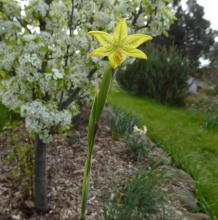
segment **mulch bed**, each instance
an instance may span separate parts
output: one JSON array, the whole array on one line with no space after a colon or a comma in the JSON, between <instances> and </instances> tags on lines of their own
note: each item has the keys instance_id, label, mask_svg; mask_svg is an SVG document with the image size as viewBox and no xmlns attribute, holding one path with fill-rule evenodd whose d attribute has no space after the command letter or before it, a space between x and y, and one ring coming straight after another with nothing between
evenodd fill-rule
<instances>
[{"instance_id":1,"label":"mulch bed","mask_svg":"<svg viewBox=\"0 0 218 220\"><path fill-rule=\"evenodd\" d=\"M48 145L47 152L48 199L49 203L49 213L42 215L35 212L33 202L27 192L23 191L23 187L12 174L13 169L17 166L14 161L7 163L7 156L10 151L17 143L30 142L26 131L23 124L19 127L8 129L0 133L0 220L79 220L80 207L81 203L81 189L83 174L83 170L86 158L87 144L87 120L82 120L88 116L76 120L80 121L74 129L70 138L60 135L54 136L53 141ZM102 118L98 131L94 148L92 168L90 182L90 191L87 210L87 220L102 220L103 204L105 195L110 196L121 187L124 185L137 168L137 164L127 152L126 143L125 139L114 140L111 136L111 131L108 125L108 118L109 113L107 109ZM156 161L165 161L156 168L160 173L167 174L167 178L161 185L161 189L165 197L164 208L170 215L169 220L179 220L183 219L192 220L210 220L209 216L201 212L197 205L194 183L193 179L186 173L182 170L175 167L171 162L171 158L160 148L159 148L147 137L148 145L152 146L149 155ZM158 220L162 219L162 208L156 213L152 213L150 220ZM144 169L151 169L148 158L144 158L143 162L139 165Z\"/></svg>"},{"instance_id":2,"label":"mulch bed","mask_svg":"<svg viewBox=\"0 0 218 220\"><path fill-rule=\"evenodd\" d=\"M0 138L0 153L1 157L0 164L0 220L4 219L57 220L77 220L79 216L81 201L81 188L83 173L83 169L86 157L87 143L87 132L86 125L82 125L78 127L76 132L70 140L61 135L55 136L53 141L48 145L47 154L48 193L48 198L50 211L44 215L40 215L35 212L33 208L33 202L27 197L11 174L12 167L4 162L11 147L10 144L11 133L17 133L19 137L19 141L23 141L27 140L27 135L25 129L21 127L3 132ZM125 142L121 140L112 140L110 129L106 126L104 121L99 128L94 149L94 153L93 160L90 183L90 191L87 214L87 220L96 220L101 216L104 193L112 193L119 183L121 183L132 173L135 168L135 162L129 158L126 151Z\"/></svg>"}]
</instances>

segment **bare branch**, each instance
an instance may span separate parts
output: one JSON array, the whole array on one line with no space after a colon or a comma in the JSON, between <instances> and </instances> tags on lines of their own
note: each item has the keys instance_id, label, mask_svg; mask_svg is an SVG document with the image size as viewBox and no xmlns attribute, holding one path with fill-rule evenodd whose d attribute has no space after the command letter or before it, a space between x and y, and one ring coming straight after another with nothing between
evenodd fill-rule
<instances>
[{"instance_id":1,"label":"bare branch","mask_svg":"<svg viewBox=\"0 0 218 220\"><path fill-rule=\"evenodd\" d=\"M82 89L78 87L74 89L66 100L59 104L58 110L60 111L67 108L70 104L74 101L81 90ZM89 79L91 79L93 75L97 70L97 68L95 67L92 69L91 69L87 77Z\"/></svg>"},{"instance_id":2,"label":"bare branch","mask_svg":"<svg viewBox=\"0 0 218 220\"><path fill-rule=\"evenodd\" d=\"M18 21L20 25L30 33L31 33L31 31L28 27L28 23L24 20L21 19L17 17L15 17L17 21Z\"/></svg>"},{"instance_id":3,"label":"bare branch","mask_svg":"<svg viewBox=\"0 0 218 220\"><path fill-rule=\"evenodd\" d=\"M141 30L141 29L149 27L150 23L152 22L153 16L155 16L157 12L157 7L155 7L154 12L153 12L148 20L146 25L139 26L135 26L135 31Z\"/></svg>"},{"instance_id":4,"label":"bare branch","mask_svg":"<svg viewBox=\"0 0 218 220\"><path fill-rule=\"evenodd\" d=\"M135 15L132 21L132 25L135 25L140 15L143 11L142 2L140 2L139 10L138 11Z\"/></svg>"},{"instance_id":5,"label":"bare branch","mask_svg":"<svg viewBox=\"0 0 218 220\"><path fill-rule=\"evenodd\" d=\"M58 110L60 111L68 107L75 99L79 93L81 89L82 88L77 87L79 88L75 88L72 92L68 98L59 105Z\"/></svg>"}]
</instances>

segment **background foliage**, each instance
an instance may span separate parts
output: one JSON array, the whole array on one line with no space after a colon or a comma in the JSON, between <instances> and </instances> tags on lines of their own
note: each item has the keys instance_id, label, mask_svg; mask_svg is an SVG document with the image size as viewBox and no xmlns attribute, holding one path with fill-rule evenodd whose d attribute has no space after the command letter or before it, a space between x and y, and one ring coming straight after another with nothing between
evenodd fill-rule
<instances>
[{"instance_id":1,"label":"background foliage","mask_svg":"<svg viewBox=\"0 0 218 220\"><path fill-rule=\"evenodd\" d=\"M149 55L149 59L147 61L141 60L136 60L133 64L127 65L126 69L122 69L118 71L116 79L121 86L122 87L138 95L144 95L158 100L161 102L176 105L183 103L183 99L186 93L188 75L189 71L188 66L185 60L180 54L176 48L167 48L163 46L156 46L150 43L150 46L146 47L145 50Z\"/></svg>"},{"instance_id":2,"label":"background foliage","mask_svg":"<svg viewBox=\"0 0 218 220\"><path fill-rule=\"evenodd\" d=\"M210 22L204 18L204 8L198 4L196 0L188 0L186 6L188 8L184 9L181 5L181 0L173 0L173 6L176 11L176 15L177 19L174 24L170 28L168 33L168 37L158 37L156 40L157 43L161 45L165 45L169 47L172 46L176 46L182 53L186 58L193 69L198 68L200 63L199 60L201 57L208 58L209 53L214 43L214 38L217 32L210 28Z\"/></svg>"}]
</instances>

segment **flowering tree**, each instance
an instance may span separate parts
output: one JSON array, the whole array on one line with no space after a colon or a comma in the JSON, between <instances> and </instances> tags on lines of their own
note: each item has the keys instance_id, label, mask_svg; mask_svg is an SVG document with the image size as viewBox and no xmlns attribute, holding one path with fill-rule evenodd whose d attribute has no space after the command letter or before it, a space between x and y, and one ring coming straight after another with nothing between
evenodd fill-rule
<instances>
[{"instance_id":1,"label":"flowering tree","mask_svg":"<svg viewBox=\"0 0 218 220\"><path fill-rule=\"evenodd\" d=\"M0 95L2 103L14 111L19 112L21 116L25 118L25 124L28 131L35 136L35 141L36 153L35 160L36 165L35 176L35 205L37 210L44 212L48 211L46 195L46 145L58 128L62 131L70 127L72 117L79 113L79 108L81 104L88 103L94 97L96 81L99 75L99 70L105 65L103 60L98 58L94 59L91 58L89 51L96 47L97 43L91 43L91 37L86 33L92 29L110 31L114 28L115 23L123 17L127 19L128 24L134 32L139 32L156 36L166 32L170 26L174 19L174 13L169 4L171 0L97 0L93 1L87 0L9 0L1 0L0 5L0 76L1 80L0 85Z\"/></svg>"}]
</instances>

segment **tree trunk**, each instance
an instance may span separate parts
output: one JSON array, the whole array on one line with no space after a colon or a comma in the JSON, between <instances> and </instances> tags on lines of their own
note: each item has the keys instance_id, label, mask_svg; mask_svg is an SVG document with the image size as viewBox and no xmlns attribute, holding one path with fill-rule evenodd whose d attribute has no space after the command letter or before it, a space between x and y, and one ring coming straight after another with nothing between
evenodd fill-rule
<instances>
[{"instance_id":1,"label":"tree trunk","mask_svg":"<svg viewBox=\"0 0 218 220\"><path fill-rule=\"evenodd\" d=\"M36 210L40 212L45 213L48 211L47 196L47 182L46 163L46 144L42 142L42 141L37 134L35 137L35 193L34 197L35 201L35 206Z\"/></svg>"}]
</instances>

